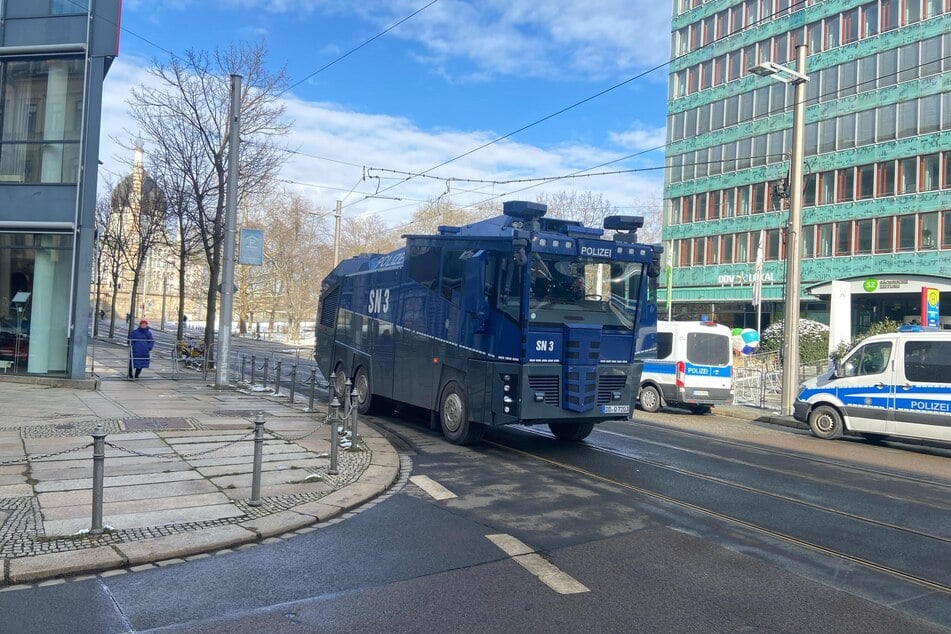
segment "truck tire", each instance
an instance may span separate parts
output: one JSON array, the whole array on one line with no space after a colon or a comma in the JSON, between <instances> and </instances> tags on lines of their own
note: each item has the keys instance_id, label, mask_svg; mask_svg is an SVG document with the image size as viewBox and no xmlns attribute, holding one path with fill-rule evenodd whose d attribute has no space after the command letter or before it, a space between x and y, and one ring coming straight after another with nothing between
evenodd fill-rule
<instances>
[{"instance_id":1,"label":"truck tire","mask_svg":"<svg viewBox=\"0 0 951 634\"><path fill-rule=\"evenodd\" d=\"M376 409L377 401L372 394L369 372L364 365L357 369L354 381L353 388L357 395L357 410L360 415L370 414Z\"/></svg>"},{"instance_id":2,"label":"truck tire","mask_svg":"<svg viewBox=\"0 0 951 634\"><path fill-rule=\"evenodd\" d=\"M334 370L331 381L334 394L338 399L343 399L345 392L345 385L348 378L345 367L342 363L338 363Z\"/></svg>"},{"instance_id":3,"label":"truck tire","mask_svg":"<svg viewBox=\"0 0 951 634\"><path fill-rule=\"evenodd\" d=\"M548 426L550 430L559 441L572 442L580 441L589 436L594 427L594 422L582 422L580 423L549 423Z\"/></svg>"},{"instance_id":4,"label":"truck tire","mask_svg":"<svg viewBox=\"0 0 951 634\"><path fill-rule=\"evenodd\" d=\"M467 402L465 393L456 381L451 381L444 387L440 401L440 407L439 414L442 433L449 442L458 445L466 445L478 442L482 439L485 431L485 425L469 421Z\"/></svg>"},{"instance_id":5,"label":"truck tire","mask_svg":"<svg viewBox=\"0 0 951 634\"><path fill-rule=\"evenodd\" d=\"M661 396L657 388L652 385L644 385L641 389L638 398L639 404L641 409L647 412L657 412L661 407Z\"/></svg>"},{"instance_id":6,"label":"truck tire","mask_svg":"<svg viewBox=\"0 0 951 634\"><path fill-rule=\"evenodd\" d=\"M828 405L821 405L812 410L809 416L809 424L813 434L820 438L832 440L841 437L844 431L844 424L841 416L837 410L833 407Z\"/></svg>"}]
</instances>

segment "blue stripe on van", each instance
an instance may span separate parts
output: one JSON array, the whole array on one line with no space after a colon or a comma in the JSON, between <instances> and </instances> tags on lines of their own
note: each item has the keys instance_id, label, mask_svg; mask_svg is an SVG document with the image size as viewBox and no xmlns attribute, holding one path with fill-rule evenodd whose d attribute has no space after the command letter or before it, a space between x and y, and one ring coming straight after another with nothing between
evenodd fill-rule
<instances>
[{"instance_id":1,"label":"blue stripe on van","mask_svg":"<svg viewBox=\"0 0 951 634\"><path fill-rule=\"evenodd\" d=\"M732 366L711 366L685 363L685 373L687 376L718 377L727 378L731 376L732 372ZM670 374L672 375L676 373L676 363L672 361L667 362L649 361L644 364L643 373L664 374Z\"/></svg>"},{"instance_id":2,"label":"blue stripe on van","mask_svg":"<svg viewBox=\"0 0 951 634\"><path fill-rule=\"evenodd\" d=\"M676 371L674 362L667 363L652 361L644 362L643 373L666 374L674 375Z\"/></svg>"},{"instance_id":3,"label":"blue stripe on van","mask_svg":"<svg viewBox=\"0 0 951 634\"><path fill-rule=\"evenodd\" d=\"M916 385L907 389L900 388L894 392L884 389L878 389L872 386L855 386L832 388L812 388L803 390L797 399L805 401L813 396L832 393L845 405L882 409L888 409L891 398L895 400L894 409L898 411L940 414L951 414L951 385Z\"/></svg>"}]
</instances>

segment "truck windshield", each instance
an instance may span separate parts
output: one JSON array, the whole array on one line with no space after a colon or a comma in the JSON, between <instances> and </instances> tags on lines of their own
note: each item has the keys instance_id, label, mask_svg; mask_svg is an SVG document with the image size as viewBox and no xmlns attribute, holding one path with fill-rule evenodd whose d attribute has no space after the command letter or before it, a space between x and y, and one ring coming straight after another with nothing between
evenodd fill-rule
<instances>
[{"instance_id":1,"label":"truck windshield","mask_svg":"<svg viewBox=\"0 0 951 634\"><path fill-rule=\"evenodd\" d=\"M529 318L533 321L561 323L568 321L580 321L631 328L636 318L643 265L638 263L614 262L582 257L562 257L546 254L533 253L530 260Z\"/></svg>"}]
</instances>

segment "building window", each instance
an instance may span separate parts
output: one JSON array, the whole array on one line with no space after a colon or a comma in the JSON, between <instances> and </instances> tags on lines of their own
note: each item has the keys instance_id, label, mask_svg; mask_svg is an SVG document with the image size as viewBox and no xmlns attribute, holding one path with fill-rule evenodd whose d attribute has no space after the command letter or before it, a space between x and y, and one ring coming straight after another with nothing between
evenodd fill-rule
<instances>
[{"instance_id":1,"label":"building window","mask_svg":"<svg viewBox=\"0 0 951 634\"><path fill-rule=\"evenodd\" d=\"M752 213L763 213L766 208L766 193L767 185L764 183L757 183L752 186L753 190L753 200Z\"/></svg>"},{"instance_id":2,"label":"building window","mask_svg":"<svg viewBox=\"0 0 951 634\"><path fill-rule=\"evenodd\" d=\"M835 173L831 171L821 173L819 179L819 198L820 204L832 204L835 200Z\"/></svg>"},{"instance_id":3,"label":"building window","mask_svg":"<svg viewBox=\"0 0 951 634\"><path fill-rule=\"evenodd\" d=\"M878 1L866 4L861 7L862 19L862 37L869 37L878 34Z\"/></svg>"},{"instance_id":4,"label":"building window","mask_svg":"<svg viewBox=\"0 0 951 634\"><path fill-rule=\"evenodd\" d=\"M818 242L817 257L831 257L833 244L832 241L833 225L830 223L818 225Z\"/></svg>"},{"instance_id":5,"label":"building window","mask_svg":"<svg viewBox=\"0 0 951 634\"><path fill-rule=\"evenodd\" d=\"M908 159L903 159L899 161L899 194L908 194L917 192L917 176L918 158L910 158Z\"/></svg>"},{"instance_id":6,"label":"building window","mask_svg":"<svg viewBox=\"0 0 951 634\"><path fill-rule=\"evenodd\" d=\"M918 77L919 67L919 58L918 41L904 46L899 49L899 82L914 80Z\"/></svg>"},{"instance_id":7,"label":"building window","mask_svg":"<svg viewBox=\"0 0 951 634\"><path fill-rule=\"evenodd\" d=\"M838 138L837 149L849 149L855 147L855 129L856 117L854 113L841 116L838 119Z\"/></svg>"},{"instance_id":8,"label":"building window","mask_svg":"<svg viewBox=\"0 0 951 634\"><path fill-rule=\"evenodd\" d=\"M946 210L941 212L942 218L942 248L947 249L951 249L951 210Z\"/></svg>"},{"instance_id":9,"label":"building window","mask_svg":"<svg viewBox=\"0 0 951 634\"><path fill-rule=\"evenodd\" d=\"M694 249L693 256L693 265L701 265L705 264L705 238L695 238L693 248Z\"/></svg>"},{"instance_id":10,"label":"building window","mask_svg":"<svg viewBox=\"0 0 951 634\"><path fill-rule=\"evenodd\" d=\"M0 180L7 182L32 183L75 183L78 177L83 91L83 64L81 60L51 60L11 61L2 65L2 132L0 138Z\"/></svg>"},{"instance_id":11,"label":"building window","mask_svg":"<svg viewBox=\"0 0 951 634\"><path fill-rule=\"evenodd\" d=\"M721 216L724 218L730 218L735 216L735 199L736 195L734 189L731 188L723 191L723 195L721 211Z\"/></svg>"},{"instance_id":12,"label":"building window","mask_svg":"<svg viewBox=\"0 0 951 634\"><path fill-rule=\"evenodd\" d=\"M941 126L940 115L940 103L941 95L935 95L918 98L919 108L919 119L918 123L919 133L924 134L939 131Z\"/></svg>"},{"instance_id":13,"label":"building window","mask_svg":"<svg viewBox=\"0 0 951 634\"><path fill-rule=\"evenodd\" d=\"M897 218L898 231L897 234L897 241L898 251L915 251L917 239L916 215L905 215Z\"/></svg>"},{"instance_id":14,"label":"building window","mask_svg":"<svg viewBox=\"0 0 951 634\"><path fill-rule=\"evenodd\" d=\"M875 110L866 110L857 113L856 118L857 122L856 135L856 146L862 146L874 143L875 137L875 120L876 114Z\"/></svg>"},{"instance_id":15,"label":"building window","mask_svg":"<svg viewBox=\"0 0 951 634\"><path fill-rule=\"evenodd\" d=\"M766 232L765 257L766 260L781 260L783 256L781 247L782 243L780 229L771 229Z\"/></svg>"},{"instance_id":16,"label":"building window","mask_svg":"<svg viewBox=\"0 0 951 634\"><path fill-rule=\"evenodd\" d=\"M942 48L940 35L921 41L921 65L919 75L923 77L941 72L941 48Z\"/></svg>"},{"instance_id":17,"label":"building window","mask_svg":"<svg viewBox=\"0 0 951 634\"><path fill-rule=\"evenodd\" d=\"M875 191L874 184L875 164L870 164L857 167L858 175L858 181L859 199L866 199L873 198Z\"/></svg>"},{"instance_id":18,"label":"building window","mask_svg":"<svg viewBox=\"0 0 951 634\"><path fill-rule=\"evenodd\" d=\"M944 163L944 167L943 174L944 174L942 186L944 188L951 188L951 152L945 152L943 155Z\"/></svg>"},{"instance_id":19,"label":"building window","mask_svg":"<svg viewBox=\"0 0 951 634\"><path fill-rule=\"evenodd\" d=\"M908 25L920 21L921 17L921 0L905 0L904 5L904 16L903 24Z\"/></svg>"},{"instance_id":20,"label":"building window","mask_svg":"<svg viewBox=\"0 0 951 634\"><path fill-rule=\"evenodd\" d=\"M853 200L855 196L855 173L853 168L843 168L838 171L838 188L837 190L838 196L837 202L848 202Z\"/></svg>"},{"instance_id":21,"label":"building window","mask_svg":"<svg viewBox=\"0 0 951 634\"><path fill-rule=\"evenodd\" d=\"M816 206L816 190L817 182L815 174L808 174L803 176L803 206L808 207Z\"/></svg>"},{"instance_id":22,"label":"building window","mask_svg":"<svg viewBox=\"0 0 951 634\"><path fill-rule=\"evenodd\" d=\"M720 191L709 192L708 209L708 219L713 220L718 219L720 215L721 200L722 192Z\"/></svg>"},{"instance_id":23,"label":"building window","mask_svg":"<svg viewBox=\"0 0 951 634\"><path fill-rule=\"evenodd\" d=\"M700 194L695 197L694 221L703 221L707 220L707 194Z\"/></svg>"},{"instance_id":24,"label":"building window","mask_svg":"<svg viewBox=\"0 0 951 634\"><path fill-rule=\"evenodd\" d=\"M836 130L837 120L833 117L820 121L819 148L819 153L825 153L834 151L836 147Z\"/></svg>"},{"instance_id":25,"label":"building window","mask_svg":"<svg viewBox=\"0 0 951 634\"><path fill-rule=\"evenodd\" d=\"M888 161L878 164L878 195L883 197L886 196L892 196L895 192L896 174L895 161Z\"/></svg>"},{"instance_id":26,"label":"building window","mask_svg":"<svg viewBox=\"0 0 951 634\"><path fill-rule=\"evenodd\" d=\"M738 188L738 215L742 216L749 215L750 211L750 190L749 186L742 186Z\"/></svg>"},{"instance_id":27,"label":"building window","mask_svg":"<svg viewBox=\"0 0 951 634\"><path fill-rule=\"evenodd\" d=\"M749 261L748 257L749 251L749 233L737 233L736 240L736 256L735 261L738 263L744 263Z\"/></svg>"},{"instance_id":28,"label":"building window","mask_svg":"<svg viewBox=\"0 0 951 634\"><path fill-rule=\"evenodd\" d=\"M834 16L825 19L825 49L827 50L836 47L840 45L840 20L838 16Z\"/></svg>"},{"instance_id":29,"label":"building window","mask_svg":"<svg viewBox=\"0 0 951 634\"><path fill-rule=\"evenodd\" d=\"M693 196L687 196L682 199L681 216L681 224L687 224L693 222L692 204Z\"/></svg>"},{"instance_id":30,"label":"building window","mask_svg":"<svg viewBox=\"0 0 951 634\"><path fill-rule=\"evenodd\" d=\"M893 217L875 219L875 253L890 253L894 250L893 231Z\"/></svg>"},{"instance_id":31,"label":"building window","mask_svg":"<svg viewBox=\"0 0 951 634\"><path fill-rule=\"evenodd\" d=\"M921 229L919 239L919 248L922 250L933 250L938 248L938 236L939 214L936 212L921 214L920 219L920 223Z\"/></svg>"},{"instance_id":32,"label":"building window","mask_svg":"<svg viewBox=\"0 0 951 634\"><path fill-rule=\"evenodd\" d=\"M933 154L921 157L921 176L920 191L931 191L939 189L940 185L940 154Z\"/></svg>"},{"instance_id":33,"label":"building window","mask_svg":"<svg viewBox=\"0 0 951 634\"><path fill-rule=\"evenodd\" d=\"M851 255L852 229L850 220L836 223L835 230L836 235L835 252L835 256L844 256Z\"/></svg>"},{"instance_id":34,"label":"building window","mask_svg":"<svg viewBox=\"0 0 951 634\"><path fill-rule=\"evenodd\" d=\"M856 221L856 237L855 254L868 254L872 253L873 239L873 222L870 218Z\"/></svg>"},{"instance_id":35,"label":"building window","mask_svg":"<svg viewBox=\"0 0 951 634\"><path fill-rule=\"evenodd\" d=\"M859 37L859 9L855 8L842 14L842 43L847 44L856 41Z\"/></svg>"},{"instance_id":36,"label":"building window","mask_svg":"<svg viewBox=\"0 0 951 634\"><path fill-rule=\"evenodd\" d=\"M912 137L917 135L918 116L918 108L917 99L898 103L898 138L905 138Z\"/></svg>"},{"instance_id":37,"label":"building window","mask_svg":"<svg viewBox=\"0 0 951 634\"><path fill-rule=\"evenodd\" d=\"M728 264L733 262L733 254L734 236L730 233L725 235L721 236L721 246L720 250L721 258L721 263Z\"/></svg>"},{"instance_id":38,"label":"building window","mask_svg":"<svg viewBox=\"0 0 951 634\"><path fill-rule=\"evenodd\" d=\"M881 0L881 31L888 31L899 27L899 18L900 0Z\"/></svg>"},{"instance_id":39,"label":"building window","mask_svg":"<svg viewBox=\"0 0 951 634\"><path fill-rule=\"evenodd\" d=\"M803 252L802 254L804 258L811 258L815 257L815 226L807 226L803 228Z\"/></svg>"},{"instance_id":40,"label":"building window","mask_svg":"<svg viewBox=\"0 0 951 634\"><path fill-rule=\"evenodd\" d=\"M719 238L716 236L711 236L706 239L706 263L709 264L715 265L719 263L718 254Z\"/></svg>"}]
</instances>

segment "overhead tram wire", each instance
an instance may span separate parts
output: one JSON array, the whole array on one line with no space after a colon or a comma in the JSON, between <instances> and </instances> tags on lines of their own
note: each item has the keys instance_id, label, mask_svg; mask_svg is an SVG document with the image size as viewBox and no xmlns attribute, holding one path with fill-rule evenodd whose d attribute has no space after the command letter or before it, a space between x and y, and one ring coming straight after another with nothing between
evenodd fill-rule
<instances>
[{"instance_id":1,"label":"overhead tram wire","mask_svg":"<svg viewBox=\"0 0 951 634\"><path fill-rule=\"evenodd\" d=\"M536 180L544 180L540 184L503 193L478 202L473 205L482 204L501 197L507 196L536 187L547 182L552 182L563 179L584 177L588 176L585 172L629 159L644 154L669 148L672 143L662 145L644 150L558 177L543 177ZM937 59L919 63L913 67L899 70L872 78L855 84L854 88L858 89L862 86L907 72L913 68L918 68L937 63L942 63L951 59L951 54ZM763 119L788 111L790 108L785 105L743 122L744 124ZM815 96L806 100L807 105L813 105L820 102L826 97L838 95L842 90L838 88ZM722 160L679 163L680 167L729 162L732 159L720 159ZM426 174L417 174L418 177L424 177L439 180L458 180L463 182L467 179L452 177L437 177ZM667 169L668 165L655 167L627 170L619 170L618 173ZM766 158L774 156L785 156L785 154L771 154L749 158ZM505 184L512 181L485 181L494 184ZM385 214L390 209L379 212ZM383 168L366 168L370 170ZM527 182L533 179L523 179ZM602 174L590 174L596 176Z\"/></svg>"},{"instance_id":2,"label":"overhead tram wire","mask_svg":"<svg viewBox=\"0 0 951 634\"><path fill-rule=\"evenodd\" d=\"M669 65L669 64L695 52L689 51L662 63L650 68L584 99L578 101L557 111L461 154L420 172L419 174L423 175L463 158L522 132L602 96ZM776 11L744 27L738 31L717 38L700 48L711 47L718 42L754 27L772 18L781 11ZM786 13L792 12L795 7L806 4L809 0L798 0L782 11ZM384 191L394 188L414 178L409 177L402 182L394 184Z\"/></svg>"}]
</instances>

